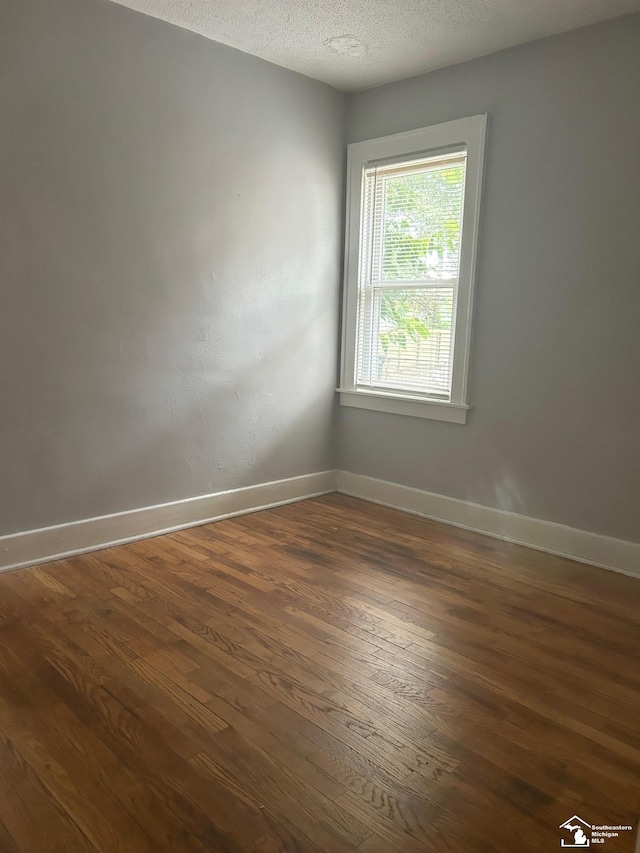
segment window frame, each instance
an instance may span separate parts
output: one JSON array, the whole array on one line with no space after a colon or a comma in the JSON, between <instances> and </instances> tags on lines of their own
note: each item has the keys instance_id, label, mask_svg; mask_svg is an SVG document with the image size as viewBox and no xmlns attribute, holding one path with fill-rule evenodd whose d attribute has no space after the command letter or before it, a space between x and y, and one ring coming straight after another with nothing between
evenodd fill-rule
<instances>
[{"instance_id":1,"label":"window frame","mask_svg":"<svg viewBox=\"0 0 640 853\"><path fill-rule=\"evenodd\" d=\"M346 221L340 388L338 388L341 405L465 424L467 417L471 332L480 213L480 208L487 116L481 114L405 132L349 144L347 154ZM362 207L365 167L396 159L415 159L464 145L466 149L466 167L459 274L453 338L454 355L450 401L415 393L358 387L356 383L355 359L358 322L358 290Z\"/></svg>"}]
</instances>

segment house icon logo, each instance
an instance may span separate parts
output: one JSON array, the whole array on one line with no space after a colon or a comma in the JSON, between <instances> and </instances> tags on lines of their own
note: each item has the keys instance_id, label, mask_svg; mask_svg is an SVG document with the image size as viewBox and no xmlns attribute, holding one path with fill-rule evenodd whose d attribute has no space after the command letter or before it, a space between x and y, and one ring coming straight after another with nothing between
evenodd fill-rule
<instances>
[{"instance_id":1,"label":"house icon logo","mask_svg":"<svg viewBox=\"0 0 640 853\"><path fill-rule=\"evenodd\" d=\"M560 825L559 829L564 830L564 836L561 840L560 846L564 848L585 848L590 846L591 825L576 815L575 815ZM572 840L568 841L569 836Z\"/></svg>"}]
</instances>

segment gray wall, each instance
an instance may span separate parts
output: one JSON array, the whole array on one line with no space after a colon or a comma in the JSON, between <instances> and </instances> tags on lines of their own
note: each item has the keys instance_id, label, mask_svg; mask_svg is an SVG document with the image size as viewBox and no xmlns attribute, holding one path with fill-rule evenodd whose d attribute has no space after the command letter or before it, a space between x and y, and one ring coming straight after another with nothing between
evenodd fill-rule
<instances>
[{"instance_id":1,"label":"gray wall","mask_svg":"<svg viewBox=\"0 0 640 853\"><path fill-rule=\"evenodd\" d=\"M103 0L3 0L0 9L0 534L321 470L334 465L333 442L345 97L325 86ZM640 14L351 96L349 136L353 141L486 111L490 120L471 385L473 409L467 426L340 408L338 416L341 468L634 541L639 535L640 203Z\"/></svg>"},{"instance_id":2,"label":"gray wall","mask_svg":"<svg viewBox=\"0 0 640 853\"><path fill-rule=\"evenodd\" d=\"M8 533L330 468L335 464L332 427L336 363L344 142L344 96L324 85L103 0L1 0L0 17L0 534Z\"/></svg>"},{"instance_id":3,"label":"gray wall","mask_svg":"<svg viewBox=\"0 0 640 853\"><path fill-rule=\"evenodd\" d=\"M343 408L339 412L340 466L347 470L632 541L640 538L640 17L634 15L358 94L350 98L350 142L484 112L490 116L478 277L471 385L473 409L467 426Z\"/></svg>"}]
</instances>

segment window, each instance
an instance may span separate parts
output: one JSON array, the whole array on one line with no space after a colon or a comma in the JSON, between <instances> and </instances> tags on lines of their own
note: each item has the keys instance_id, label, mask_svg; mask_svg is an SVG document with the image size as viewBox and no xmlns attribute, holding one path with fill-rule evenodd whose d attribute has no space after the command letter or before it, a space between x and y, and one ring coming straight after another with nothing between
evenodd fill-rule
<instances>
[{"instance_id":1,"label":"window","mask_svg":"<svg viewBox=\"0 0 640 853\"><path fill-rule=\"evenodd\" d=\"M344 405L465 423L467 412L467 385L475 261L486 117L481 115L410 132L349 145L345 290L340 401Z\"/></svg>"}]
</instances>

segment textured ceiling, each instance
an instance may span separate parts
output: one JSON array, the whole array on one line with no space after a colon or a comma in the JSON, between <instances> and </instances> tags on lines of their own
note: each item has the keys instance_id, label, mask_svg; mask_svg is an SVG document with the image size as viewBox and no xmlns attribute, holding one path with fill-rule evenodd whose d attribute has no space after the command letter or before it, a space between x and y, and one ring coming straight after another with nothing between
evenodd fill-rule
<instances>
[{"instance_id":1,"label":"textured ceiling","mask_svg":"<svg viewBox=\"0 0 640 853\"><path fill-rule=\"evenodd\" d=\"M361 89L435 69L548 35L568 30L640 9L640 0L114 0L121 4L206 36L217 41L349 91Z\"/></svg>"}]
</instances>

